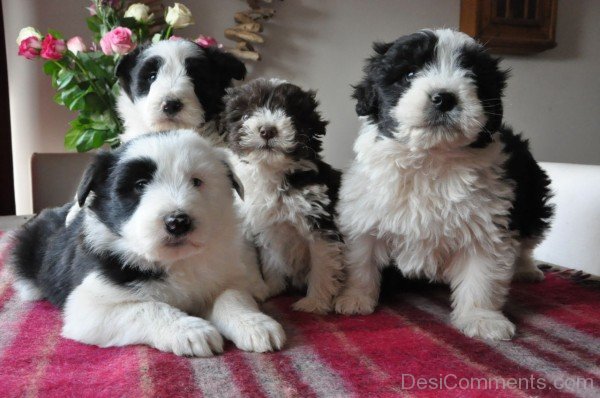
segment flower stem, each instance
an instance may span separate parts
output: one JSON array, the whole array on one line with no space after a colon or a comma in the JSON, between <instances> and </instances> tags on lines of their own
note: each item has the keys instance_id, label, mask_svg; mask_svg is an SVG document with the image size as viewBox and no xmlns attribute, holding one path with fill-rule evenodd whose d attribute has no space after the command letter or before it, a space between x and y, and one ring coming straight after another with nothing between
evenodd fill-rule
<instances>
[{"instance_id":1,"label":"flower stem","mask_svg":"<svg viewBox=\"0 0 600 398\"><path fill-rule=\"evenodd\" d=\"M103 103L107 108L112 118L116 125L120 128L121 124L120 119L117 114L116 114L110 101L107 102L105 96L107 93L112 91L110 89L106 90L102 90L95 84L94 79L88 72L87 70L81 62L76 56L69 54L69 57L73 60L74 64L78 67L86 78L90 85Z\"/></svg>"}]
</instances>

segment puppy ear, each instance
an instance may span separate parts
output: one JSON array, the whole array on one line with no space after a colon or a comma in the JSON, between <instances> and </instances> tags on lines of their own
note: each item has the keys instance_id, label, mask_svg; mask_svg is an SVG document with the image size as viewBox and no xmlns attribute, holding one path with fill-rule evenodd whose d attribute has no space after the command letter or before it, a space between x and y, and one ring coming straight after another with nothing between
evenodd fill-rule
<instances>
[{"instance_id":1,"label":"puppy ear","mask_svg":"<svg viewBox=\"0 0 600 398\"><path fill-rule=\"evenodd\" d=\"M227 171L227 175L233 187L242 200L244 199L244 189L243 185L241 181L235 173L233 167L231 163L230 152L223 148L213 148L216 152L219 159L221 160Z\"/></svg>"},{"instance_id":2,"label":"puppy ear","mask_svg":"<svg viewBox=\"0 0 600 398\"><path fill-rule=\"evenodd\" d=\"M377 42L373 43L373 50L379 55L383 55L391 48L394 43L394 42L385 43L383 42Z\"/></svg>"},{"instance_id":3,"label":"puppy ear","mask_svg":"<svg viewBox=\"0 0 600 398\"><path fill-rule=\"evenodd\" d=\"M244 198L244 189L243 185L241 181L233 171L233 169L227 160L222 160L227 169L227 175L230 180L231 183L233 188L237 193L239 197L243 200Z\"/></svg>"},{"instance_id":4,"label":"puppy ear","mask_svg":"<svg viewBox=\"0 0 600 398\"><path fill-rule=\"evenodd\" d=\"M80 207L84 205L91 191L97 191L99 187L107 178L110 169L114 161L114 155L108 152L99 152L92 162L87 168L84 173L77 189L77 200Z\"/></svg>"},{"instance_id":5,"label":"puppy ear","mask_svg":"<svg viewBox=\"0 0 600 398\"><path fill-rule=\"evenodd\" d=\"M353 86L354 90L351 98L357 99L355 110L358 116L371 116L375 120L377 119L379 106L378 97L372 82L367 78L363 79L357 86Z\"/></svg>"},{"instance_id":6,"label":"puppy ear","mask_svg":"<svg viewBox=\"0 0 600 398\"><path fill-rule=\"evenodd\" d=\"M124 55L118 63L115 69L115 75L119 80L120 87L126 92L130 99L132 98L131 89L131 84L132 80L131 75L131 71L136 64L140 55L144 51L145 46L138 46L132 51L128 54Z\"/></svg>"},{"instance_id":7,"label":"puppy ear","mask_svg":"<svg viewBox=\"0 0 600 398\"><path fill-rule=\"evenodd\" d=\"M227 88L231 83L231 79L240 80L244 79L247 71L244 63L231 54L225 52L214 46L204 47L203 49L208 58L209 58L218 71L222 73L224 78L221 80Z\"/></svg>"}]
</instances>

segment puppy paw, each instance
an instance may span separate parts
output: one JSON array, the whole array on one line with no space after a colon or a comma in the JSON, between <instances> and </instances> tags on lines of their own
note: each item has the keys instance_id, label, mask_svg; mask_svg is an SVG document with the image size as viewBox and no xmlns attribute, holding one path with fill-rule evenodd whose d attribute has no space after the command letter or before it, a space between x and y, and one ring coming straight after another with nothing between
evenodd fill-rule
<instances>
[{"instance_id":1,"label":"puppy paw","mask_svg":"<svg viewBox=\"0 0 600 398\"><path fill-rule=\"evenodd\" d=\"M216 328L208 322L200 318L190 316L186 316L177 320L173 325L171 329L167 331L168 335L163 336L164 340L155 345L159 350L171 352L177 355L182 356L211 357L215 354L223 352L223 338Z\"/></svg>"},{"instance_id":2,"label":"puppy paw","mask_svg":"<svg viewBox=\"0 0 600 398\"><path fill-rule=\"evenodd\" d=\"M254 313L245 316L240 320L235 332L231 339L238 348L245 351L257 352L262 353L281 349L285 343L286 338L284 330L278 322L266 315L261 313Z\"/></svg>"},{"instance_id":3,"label":"puppy paw","mask_svg":"<svg viewBox=\"0 0 600 398\"><path fill-rule=\"evenodd\" d=\"M306 312L318 314L326 314L331 311L332 304L328 300L324 300L310 297L304 297L296 302L292 305L292 309L296 311Z\"/></svg>"},{"instance_id":4,"label":"puppy paw","mask_svg":"<svg viewBox=\"0 0 600 398\"><path fill-rule=\"evenodd\" d=\"M365 295L350 293L343 293L335 300L335 312L339 314L344 314L348 315L359 314L363 315L370 314L373 312L377 303L374 299Z\"/></svg>"},{"instance_id":5,"label":"puppy paw","mask_svg":"<svg viewBox=\"0 0 600 398\"><path fill-rule=\"evenodd\" d=\"M476 310L471 313L453 318L454 325L466 335L470 337L475 337L492 340L509 340L515 335L515 325L504 316L500 311L482 310Z\"/></svg>"}]
</instances>

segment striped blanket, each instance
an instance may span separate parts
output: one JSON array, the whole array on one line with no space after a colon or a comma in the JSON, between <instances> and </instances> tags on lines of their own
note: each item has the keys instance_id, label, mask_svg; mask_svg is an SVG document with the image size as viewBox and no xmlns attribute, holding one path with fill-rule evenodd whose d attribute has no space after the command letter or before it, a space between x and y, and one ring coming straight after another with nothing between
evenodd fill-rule
<instances>
[{"instance_id":1,"label":"striped blanket","mask_svg":"<svg viewBox=\"0 0 600 398\"><path fill-rule=\"evenodd\" d=\"M283 351L269 354L245 353L228 344L224 354L213 358L183 358L143 346L116 348L99 348L60 338L61 319L59 311L46 302L21 303L15 296L6 267L0 266L0 397L141 397L145 396L172 397L202 396L209 397L334 397L449 396L521 397L546 395L600 397L600 287L580 273L547 269L545 282L538 284L515 284L506 311L518 326L518 336L511 342L494 342L469 339L449 326L449 293L447 288L420 283L409 283L370 316L320 316L291 312L290 305L297 297L286 296L271 300L264 305L264 310L279 320L285 327L289 340Z\"/></svg>"}]
</instances>

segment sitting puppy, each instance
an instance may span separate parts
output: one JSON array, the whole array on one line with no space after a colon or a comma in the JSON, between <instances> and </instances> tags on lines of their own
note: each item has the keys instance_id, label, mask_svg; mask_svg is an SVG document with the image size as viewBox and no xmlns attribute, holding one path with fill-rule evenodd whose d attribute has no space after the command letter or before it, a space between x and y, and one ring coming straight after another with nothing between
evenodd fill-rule
<instances>
[{"instance_id":1,"label":"sitting puppy","mask_svg":"<svg viewBox=\"0 0 600 398\"><path fill-rule=\"evenodd\" d=\"M535 266L531 257L532 250L543 237L553 212L547 202L550 196L549 179L533 159L526 141L502 124L502 98L507 72L498 69L498 60L489 56L481 45L465 34L445 29L432 31L425 30L390 43L374 45L375 55L368 60L363 80L355 87L356 111L365 123L354 147L357 156L343 180L338 208L340 229L347 240L347 286L336 302L336 311L345 314L366 314L372 312L377 302L380 283L380 270L392 261L405 276L426 278L449 283L452 290L452 319L455 325L467 335L493 339L510 339L516 328L501 312L514 273L522 278L538 280L544 276Z\"/></svg>"},{"instance_id":2,"label":"sitting puppy","mask_svg":"<svg viewBox=\"0 0 600 398\"><path fill-rule=\"evenodd\" d=\"M120 138L125 141L145 133L165 131L182 128L195 130L214 143L224 144L218 130L218 116L224 108L223 99L226 88L230 87L233 79L242 80L247 72L244 64L232 55L224 52L215 47L202 47L191 41L181 39L164 41L147 46L141 46L123 57L115 70L122 90L118 98L118 111L124 123L124 132Z\"/></svg>"},{"instance_id":3,"label":"sitting puppy","mask_svg":"<svg viewBox=\"0 0 600 398\"><path fill-rule=\"evenodd\" d=\"M321 160L321 138L326 132L326 123L317 111L315 93L283 81L259 79L240 87L229 90L226 98L225 123L230 147L237 157L235 170L244 185L245 197L240 206L248 237L258 248L264 278L271 297L286 289L286 278L290 278L293 285L300 288L308 287L307 296L294 304L294 309L309 312L324 313L332 309L332 299L337 294L340 284L342 242L334 222L335 212L341 173Z\"/></svg>"},{"instance_id":4,"label":"sitting puppy","mask_svg":"<svg viewBox=\"0 0 600 398\"><path fill-rule=\"evenodd\" d=\"M247 291L245 268L240 264L241 236L233 206L231 171L227 165L224 152L211 146L195 132L183 130L159 134L144 135L127 143L114 152L100 152L84 174L77 195L81 203L93 195L93 199L78 214L69 226L65 228L65 217L70 205L44 211L16 233L11 265L16 275L15 288L24 300L48 299L63 310L64 322L61 336L101 347L144 344L179 355L210 356L223 350L222 334L244 350L262 352L280 349L285 341L284 331L277 322L260 312L256 303Z\"/></svg>"}]
</instances>

